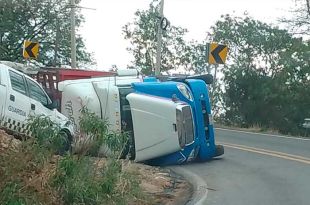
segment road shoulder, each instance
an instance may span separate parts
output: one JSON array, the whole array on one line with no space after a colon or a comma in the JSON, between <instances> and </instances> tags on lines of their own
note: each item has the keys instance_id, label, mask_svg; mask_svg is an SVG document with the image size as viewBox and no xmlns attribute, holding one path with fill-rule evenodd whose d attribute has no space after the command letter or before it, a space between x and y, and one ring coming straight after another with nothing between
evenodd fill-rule
<instances>
[{"instance_id":1,"label":"road shoulder","mask_svg":"<svg viewBox=\"0 0 310 205\"><path fill-rule=\"evenodd\" d=\"M202 205L206 204L207 197L208 193L208 187L207 183L204 179L190 171L185 168L181 166L173 166L169 168L176 173L182 176L186 179L192 184L193 188L193 194L191 198L188 201L186 205Z\"/></svg>"}]
</instances>

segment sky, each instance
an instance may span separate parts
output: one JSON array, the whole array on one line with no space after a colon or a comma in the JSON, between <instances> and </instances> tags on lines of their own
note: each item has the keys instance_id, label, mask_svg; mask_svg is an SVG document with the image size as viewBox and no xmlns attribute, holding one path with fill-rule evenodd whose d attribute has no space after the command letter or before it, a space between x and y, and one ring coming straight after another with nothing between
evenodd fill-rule
<instances>
[{"instance_id":1,"label":"sky","mask_svg":"<svg viewBox=\"0 0 310 205\"><path fill-rule=\"evenodd\" d=\"M118 68L125 68L129 65L132 58L131 54L125 49L129 46L129 42L123 39L122 28L125 24L134 20L134 14L138 9L142 10L146 10L151 0L82 0L80 6L97 9L96 10L82 9L85 20L78 33L82 35L85 40L86 46L88 51L94 53L94 57L97 63L96 68L100 70L108 70L113 65L117 65ZM277 20L283 16L288 16L290 11L295 5L294 0L219 0L215 1L207 0L164 0L164 15L173 25L187 28L190 32L186 35L187 40L197 40L199 41L204 39L209 28L219 19L222 14L232 14L240 16L246 13L254 18L270 24L277 24Z\"/></svg>"}]
</instances>

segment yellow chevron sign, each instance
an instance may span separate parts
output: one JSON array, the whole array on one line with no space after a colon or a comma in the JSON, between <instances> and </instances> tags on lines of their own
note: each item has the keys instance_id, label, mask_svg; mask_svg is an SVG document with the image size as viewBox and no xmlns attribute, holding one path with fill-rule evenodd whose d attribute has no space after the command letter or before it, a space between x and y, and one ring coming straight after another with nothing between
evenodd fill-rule
<instances>
[{"instance_id":1,"label":"yellow chevron sign","mask_svg":"<svg viewBox=\"0 0 310 205\"><path fill-rule=\"evenodd\" d=\"M23 52L23 57L27 59L33 58L37 59L39 52L39 43L37 42L33 42L26 40L24 41Z\"/></svg>"},{"instance_id":2,"label":"yellow chevron sign","mask_svg":"<svg viewBox=\"0 0 310 205\"><path fill-rule=\"evenodd\" d=\"M210 43L209 46L208 60L209 64L223 64L225 63L228 51L228 49L227 45L225 45L214 43Z\"/></svg>"}]
</instances>

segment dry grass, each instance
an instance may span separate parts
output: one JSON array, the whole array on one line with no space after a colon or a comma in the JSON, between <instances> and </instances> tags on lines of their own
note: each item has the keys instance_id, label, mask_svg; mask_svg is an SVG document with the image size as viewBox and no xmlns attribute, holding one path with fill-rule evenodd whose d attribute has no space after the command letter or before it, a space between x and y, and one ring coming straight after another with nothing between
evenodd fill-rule
<instances>
[{"instance_id":1,"label":"dry grass","mask_svg":"<svg viewBox=\"0 0 310 205\"><path fill-rule=\"evenodd\" d=\"M22 201L25 204L38 204L59 205L66 204L63 200L57 189L50 184L55 175L60 162L64 157L53 155L39 163L33 161L33 152L25 145L20 141L0 130L0 160L2 169L0 169L0 187L2 191L10 180L16 179L20 179L20 186L18 190L14 190L17 194L11 196L13 200L26 199ZM117 160L121 165L121 171L118 176L118 180L115 185L118 196L126 196L129 190L136 193L130 193L125 204L134 205L168 204L166 205L184 204L191 195L191 185L183 179L175 176L170 171L158 167L154 167L142 164L138 164L128 160ZM102 172L108 165L108 158L89 157L95 171L94 179L102 177ZM0 194L0 205L4 202ZM3 171L9 172L4 176ZM111 198L111 204L113 204L113 199Z\"/></svg>"},{"instance_id":2,"label":"dry grass","mask_svg":"<svg viewBox=\"0 0 310 205\"><path fill-rule=\"evenodd\" d=\"M257 133L272 134L276 135L280 135L279 131L274 129L269 128L267 129L263 128L258 125L254 125L250 127L246 128L243 128L234 126L230 126L224 125L217 123L214 124L215 128L222 128L235 130L242 131L252 132Z\"/></svg>"}]
</instances>

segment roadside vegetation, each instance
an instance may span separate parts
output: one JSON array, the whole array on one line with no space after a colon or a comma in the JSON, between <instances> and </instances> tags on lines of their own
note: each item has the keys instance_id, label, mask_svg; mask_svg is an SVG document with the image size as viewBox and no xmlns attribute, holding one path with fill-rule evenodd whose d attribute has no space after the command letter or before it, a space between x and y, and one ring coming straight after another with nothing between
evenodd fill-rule
<instances>
[{"instance_id":1,"label":"roadside vegetation","mask_svg":"<svg viewBox=\"0 0 310 205\"><path fill-rule=\"evenodd\" d=\"M168 72L172 69L190 71L197 74L209 72L215 77L211 90L212 106L216 121L224 125L243 128L258 127L263 130L275 130L282 134L306 136L310 134L301 126L305 118L310 118L310 23L310 0L295 0L295 6L292 19L284 17L272 25L253 18L246 10L244 16L237 16L229 14L223 14L210 29L206 28L205 40L199 42L195 40L189 42L185 40L187 29L171 24L163 34L163 48L162 71ZM153 72L157 45L156 36L158 21L157 16L159 16L158 10L159 0L153 0L148 10L137 10L134 21L126 24L123 28L124 38L130 42L128 50L134 57L131 66L141 68L142 72L148 74ZM207 48L210 41L228 45L229 50L226 65L209 65L206 59Z\"/></svg>"},{"instance_id":2,"label":"roadside vegetation","mask_svg":"<svg viewBox=\"0 0 310 205\"><path fill-rule=\"evenodd\" d=\"M0 60L3 60L22 63L26 61L21 54L22 50L23 42L26 39L40 43L40 57L35 61L31 62L43 66L56 66L67 65L71 63L70 54L70 17L70 6L69 1L57 0L0 0ZM93 65L95 62L91 53L87 51L82 35L76 34L77 52L77 62L79 67ZM80 8L76 8L76 21L75 25L76 29L79 29L84 21L84 19ZM80 3L80 0L76 0L76 4Z\"/></svg>"},{"instance_id":3,"label":"roadside vegetation","mask_svg":"<svg viewBox=\"0 0 310 205\"><path fill-rule=\"evenodd\" d=\"M68 139L60 131L60 127L48 118L43 116L31 118L29 124L33 137L23 141L13 148L4 150L0 154L0 204L10 204L14 205L31 204L117 204L151 204L152 202L146 200L146 196L140 190L138 177L136 172L125 169L130 162L127 160L120 160L119 157L126 142L126 133L120 133L108 134L108 124L101 120L84 108L82 111L80 137L90 136L93 139L87 143L83 144L82 152L74 154L66 150L68 143ZM110 151L107 158L99 158L98 156L101 144L105 144Z\"/></svg>"},{"instance_id":4,"label":"roadside vegetation","mask_svg":"<svg viewBox=\"0 0 310 205\"><path fill-rule=\"evenodd\" d=\"M186 40L188 30L172 23L163 31L161 71L169 73L173 70L196 74L209 73L214 75L214 83L210 87L213 112L217 121L225 125L246 128L257 126L263 129L277 130L280 134L305 135L306 131L302 126L304 119L310 117L310 22L310 0L294 0L295 6L291 12L291 17L284 16L273 24L268 24L252 17L250 12L244 11L244 15L223 14L210 28L206 28L205 40L199 41L194 39L190 41ZM0 2L0 59L18 62L25 61L20 54L23 40L28 39L40 42L40 53L39 64L46 66L58 66L70 63L69 19L67 18L70 9L67 1L55 0L29 1L22 0L5 0ZM134 19L123 26L123 37L130 43L127 49L133 57L133 61L127 67L138 68L143 74L153 74L156 59L157 33L159 18L159 0L152 0L147 10L136 10ZM206 59L207 50L209 42L214 42L228 45L229 50L226 65L209 65ZM94 64L91 54L87 52L82 37L77 35L77 57L78 65ZM84 20L81 11L77 8L76 27L79 28Z\"/></svg>"}]
</instances>

